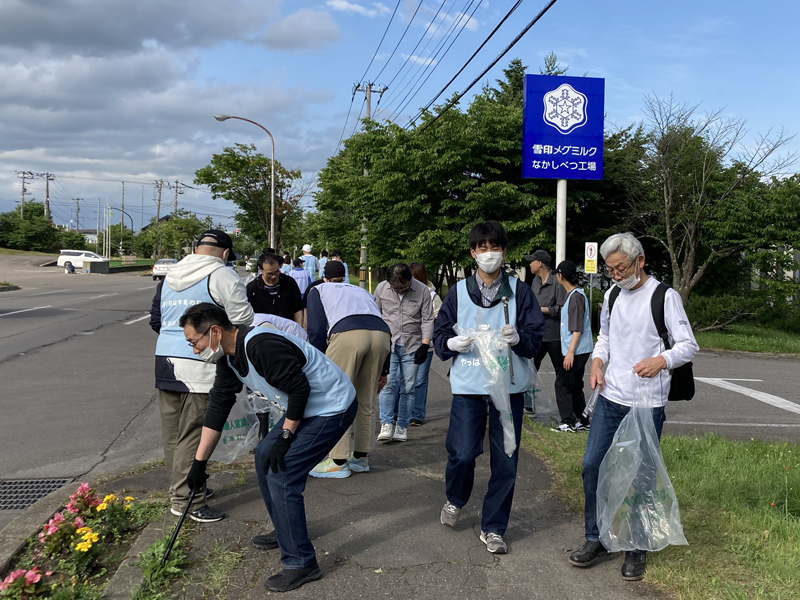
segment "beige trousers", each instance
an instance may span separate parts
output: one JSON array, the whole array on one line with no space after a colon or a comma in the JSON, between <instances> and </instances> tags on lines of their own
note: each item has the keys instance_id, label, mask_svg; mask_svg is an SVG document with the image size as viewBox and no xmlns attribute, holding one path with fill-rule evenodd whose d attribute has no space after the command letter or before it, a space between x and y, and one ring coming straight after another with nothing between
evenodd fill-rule
<instances>
[{"instance_id":1,"label":"beige trousers","mask_svg":"<svg viewBox=\"0 0 800 600\"><path fill-rule=\"evenodd\" d=\"M200 439L204 417L209 401L209 394L186 393L158 390L158 398L161 415L162 437L166 466L170 479L169 495L173 508L182 510L189 498L190 492L187 479ZM205 487L201 493L196 495L192 505L204 505Z\"/></svg>"},{"instance_id":2,"label":"beige trousers","mask_svg":"<svg viewBox=\"0 0 800 600\"><path fill-rule=\"evenodd\" d=\"M354 451L359 452L370 452L374 435L373 403L377 393L377 385L385 359L389 352L391 335L386 332L370 330L352 330L333 334L330 339L326 355L347 374L356 390L358 401L358 408L354 423L329 454L332 459L345 459L349 457L350 434L352 429L354 436Z\"/></svg>"}]
</instances>

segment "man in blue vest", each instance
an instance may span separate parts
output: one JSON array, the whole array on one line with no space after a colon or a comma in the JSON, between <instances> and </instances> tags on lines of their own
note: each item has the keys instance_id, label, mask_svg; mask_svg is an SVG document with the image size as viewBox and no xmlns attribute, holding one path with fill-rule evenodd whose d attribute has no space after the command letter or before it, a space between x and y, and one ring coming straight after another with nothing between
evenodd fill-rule
<instances>
[{"instance_id":1,"label":"man in blue vest","mask_svg":"<svg viewBox=\"0 0 800 600\"><path fill-rule=\"evenodd\" d=\"M488 412L491 475L483 504L480 539L491 553L506 553L507 545L502 538L507 528L514 491L523 413L524 395L529 379L528 359L536 357L545 329L542 313L532 290L517 279L506 275L501 268L505 258L508 239L503 227L495 220L474 225L469 234L470 251L478 266L477 273L461 281L449 290L435 323L435 351L441 360L452 360L450 379L453 398L446 442L448 461L445 474L447 499L440 515L441 524L453 527L458 520L461 508L467 504L472 491L476 458L482 453ZM474 328L479 312L492 330L499 330L511 349L515 383L509 385L517 448L511 457L505 455L500 414L492 404L484 386L486 382L478 351L473 348L473 338L455 335L455 323L466 329ZM503 298L508 298L509 324L505 324Z\"/></svg>"},{"instance_id":2,"label":"man in blue vest","mask_svg":"<svg viewBox=\"0 0 800 600\"><path fill-rule=\"evenodd\" d=\"M178 323L181 316L188 307L204 302L213 303L223 308L235 324L250 325L254 314L247 298L244 286L235 271L225 267L225 261L234 259L231 239L224 231L209 230L201 234L194 254L187 256L170 269L165 279L159 283L152 303L150 325L158 334L155 355L155 373L161 419L165 460L170 479L171 512L179 516L189 497L187 478L200 438L202 424L215 374L215 367L199 359L186 344L183 332ZM204 494L199 494L189 515L194 521L205 522L218 521L224 517L223 513L206 505L205 500L210 494L210 490Z\"/></svg>"},{"instance_id":3,"label":"man in blue vest","mask_svg":"<svg viewBox=\"0 0 800 600\"><path fill-rule=\"evenodd\" d=\"M259 444L255 454L256 473L263 499L275 530L265 535L255 536L252 541L255 547L263 549L280 548L283 571L269 578L263 586L270 591L287 592L322 576L308 535L303 495L309 471L327 455L354 421L357 410L356 392L347 375L328 358L309 343L271 327L235 327L222 309L212 303L203 303L189 308L179 319L187 342L201 359L216 364L216 377L203 423L202 435L188 479L191 489L202 490L206 480L206 465L243 384L273 400L286 410L285 415Z\"/></svg>"}]
</instances>

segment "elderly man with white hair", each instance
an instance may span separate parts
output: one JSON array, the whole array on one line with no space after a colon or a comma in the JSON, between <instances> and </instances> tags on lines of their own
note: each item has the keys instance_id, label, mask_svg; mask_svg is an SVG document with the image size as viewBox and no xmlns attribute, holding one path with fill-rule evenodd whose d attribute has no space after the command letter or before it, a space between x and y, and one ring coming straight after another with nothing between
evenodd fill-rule
<instances>
[{"instance_id":1,"label":"elderly man with white hair","mask_svg":"<svg viewBox=\"0 0 800 600\"><path fill-rule=\"evenodd\" d=\"M590 567L608 552L600 541L596 510L596 496L600 466L624 417L630 410L634 393L632 381L632 371L642 378L658 378L661 394L651 412L659 439L665 419L665 406L670 394L671 370L690 362L698 350L696 342L679 294L651 277L644 271L645 259L641 243L630 232L609 236L600 249L608 273L616 283L605 293L600 322L600 331L592 358L590 385L593 390L600 385L601 392L597 400L582 465L582 472L585 500L585 544L568 558L575 567ZM626 552L622 568L623 580L642 580L646 564L646 553L642 551ZM650 306L653 300L663 304L663 320L667 330L669 346L659 334Z\"/></svg>"},{"instance_id":2,"label":"elderly man with white hair","mask_svg":"<svg viewBox=\"0 0 800 600\"><path fill-rule=\"evenodd\" d=\"M317 278L317 273L320 269L318 259L311 253L312 247L310 244L305 244L302 248L302 254L300 258L303 262L303 268L309 273L310 279L313 283Z\"/></svg>"}]
</instances>

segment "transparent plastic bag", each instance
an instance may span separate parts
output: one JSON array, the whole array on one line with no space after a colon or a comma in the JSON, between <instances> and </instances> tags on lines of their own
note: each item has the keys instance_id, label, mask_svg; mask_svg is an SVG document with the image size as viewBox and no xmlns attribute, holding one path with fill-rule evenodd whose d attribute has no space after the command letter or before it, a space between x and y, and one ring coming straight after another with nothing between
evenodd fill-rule
<instances>
[{"instance_id":1,"label":"transparent plastic bag","mask_svg":"<svg viewBox=\"0 0 800 600\"><path fill-rule=\"evenodd\" d=\"M601 542L610 552L635 550L658 551L669 545L688 545L682 529L677 498L666 471L652 416L652 408L661 405L653 400L659 397L657 390L658 380L640 378L633 372L632 379L634 392L633 405L622 421L600 466L597 493L597 516Z\"/></svg>"},{"instance_id":2,"label":"transparent plastic bag","mask_svg":"<svg viewBox=\"0 0 800 600\"><path fill-rule=\"evenodd\" d=\"M453 327L457 335L472 337L474 341L474 347L478 350L480 357L480 364L485 376L484 387L500 415L500 419L503 430L504 452L511 457L516 449L516 438L510 400L509 351L509 345L503 340L499 331L492 330L483 317L483 310L479 309L475 320L476 328L465 328L458 324Z\"/></svg>"},{"instance_id":3,"label":"transparent plastic bag","mask_svg":"<svg viewBox=\"0 0 800 600\"><path fill-rule=\"evenodd\" d=\"M256 447L260 441L259 436L260 421L257 416L258 413L270 413L270 427L283 415L283 409L274 403L269 401L258 393L245 389L237 395L237 399L227 419L216 447L210 458L211 460L229 464Z\"/></svg>"},{"instance_id":4,"label":"transparent plastic bag","mask_svg":"<svg viewBox=\"0 0 800 600\"><path fill-rule=\"evenodd\" d=\"M526 406L529 401L534 414L541 416L545 416L558 413L550 395L547 393L540 375L535 367L534 359L529 359L529 370L530 374L528 386L525 393L526 397Z\"/></svg>"}]
</instances>

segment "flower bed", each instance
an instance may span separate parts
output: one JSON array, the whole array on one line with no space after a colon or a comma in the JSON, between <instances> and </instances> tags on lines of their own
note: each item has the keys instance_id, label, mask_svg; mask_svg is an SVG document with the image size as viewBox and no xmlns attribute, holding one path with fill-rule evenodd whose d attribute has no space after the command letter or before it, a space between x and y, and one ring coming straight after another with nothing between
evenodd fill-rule
<instances>
[{"instance_id":1,"label":"flower bed","mask_svg":"<svg viewBox=\"0 0 800 600\"><path fill-rule=\"evenodd\" d=\"M164 511L164 504L149 502L137 502L130 496L119 498L111 493L101 499L87 483L82 483L69 498L69 502L44 525L38 535L29 541L23 552L15 561L11 571L0 584L0 600L13 599L50 598L56 600L99 598L104 585L121 561L141 529L153 518Z\"/></svg>"}]
</instances>

